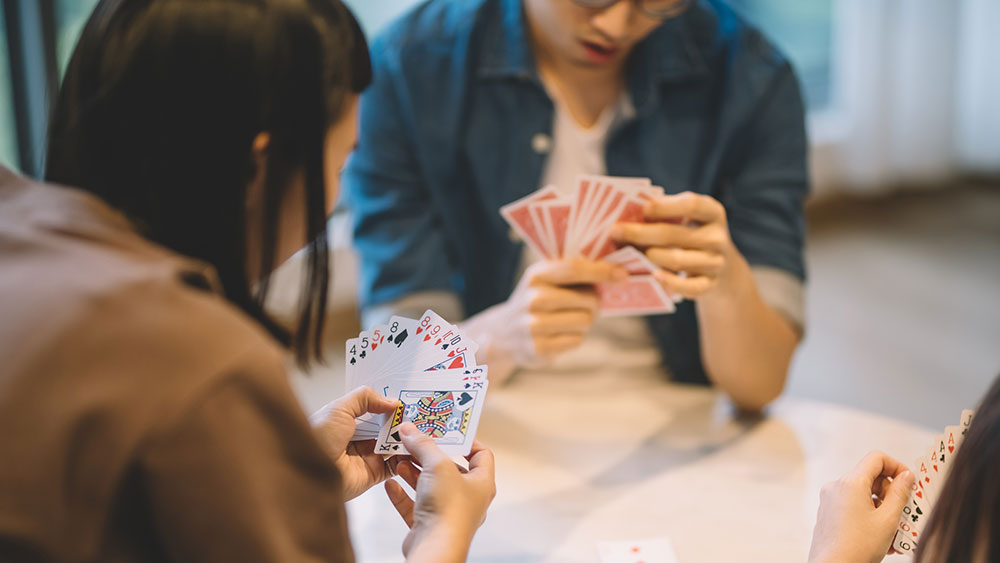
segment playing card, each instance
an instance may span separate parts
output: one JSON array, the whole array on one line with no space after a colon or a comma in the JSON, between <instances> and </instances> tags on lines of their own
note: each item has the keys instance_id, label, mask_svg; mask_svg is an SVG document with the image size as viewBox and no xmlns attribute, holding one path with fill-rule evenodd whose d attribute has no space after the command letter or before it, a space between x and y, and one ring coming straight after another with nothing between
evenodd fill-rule
<instances>
[{"instance_id":1,"label":"playing card","mask_svg":"<svg viewBox=\"0 0 1000 563\"><path fill-rule=\"evenodd\" d=\"M676 563L677 559L671 543L665 538L631 541L615 541L599 542L598 551L601 563Z\"/></svg>"},{"instance_id":2,"label":"playing card","mask_svg":"<svg viewBox=\"0 0 1000 563\"><path fill-rule=\"evenodd\" d=\"M609 236L611 226L620 222L642 222L644 218L644 212L645 202L637 197L631 196L622 200L618 207L611 212L601 224L601 233L590 248L589 254L584 255L596 260L608 255L617 250L617 246Z\"/></svg>"},{"instance_id":3,"label":"playing card","mask_svg":"<svg viewBox=\"0 0 1000 563\"><path fill-rule=\"evenodd\" d=\"M607 316L613 316L641 314L645 315L654 314L671 313L676 310L674 303L666 293L661 284L652 276L633 276L621 282L610 282L600 283L595 285L600 304L600 314Z\"/></svg>"},{"instance_id":4,"label":"playing card","mask_svg":"<svg viewBox=\"0 0 1000 563\"><path fill-rule=\"evenodd\" d=\"M359 385L368 385L384 396L398 398L400 391L440 390L457 393L455 410L465 412L485 395L487 384L487 367L476 365L475 355L479 345L463 336L460 330L429 309L417 320L394 316L387 325L379 325L361 333L358 338L350 339L345 344L345 380L350 390ZM366 413L356 419L356 428L352 440L377 439L391 417ZM469 412L469 416L476 419L460 426L458 433L474 438L480 405ZM451 446L463 446L465 442L459 443L453 431L445 441ZM471 404L465 395L477 397Z\"/></svg>"},{"instance_id":5,"label":"playing card","mask_svg":"<svg viewBox=\"0 0 1000 563\"><path fill-rule=\"evenodd\" d=\"M576 178L575 191L562 196L554 186L549 186L503 207L500 212L510 225L533 250L546 259L556 259L580 256L591 260L612 257L611 261L624 267L633 279L617 284L606 284L596 289L604 297L601 308L603 313L609 315L648 315L674 312L682 297L668 292L650 276L658 269L640 250L627 246L619 249L608 233L616 222L644 222L644 206L650 199L662 196L663 188L653 185L649 179L583 175ZM433 365L440 367L459 367L440 357ZM421 363L428 358L422 353L416 357Z\"/></svg>"},{"instance_id":6,"label":"playing card","mask_svg":"<svg viewBox=\"0 0 1000 563\"><path fill-rule=\"evenodd\" d=\"M962 430L962 435L965 435L972 420L974 416L974 411L967 409L962 412L959 426L961 426Z\"/></svg>"},{"instance_id":7,"label":"playing card","mask_svg":"<svg viewBox=\"0 0 1000 563\"><path fill-rule=\"evenodd\" d=\"M486 377L478 378L475 382L453 377L425 377L388 381L388 396L399 400L400 404L390 416L389 423L382 427L375 446L375 451L384 455L399 455L407 453L398 432L399 426L405 422L412 422L420 431L429 436L450 456L467 456L471 450L482 409L488 383Z\"/></svg>"},{"instance_id":8,"label":"playing card","mask_svg":"<svg viewBox=\"0 0 1000 563\"><path fill-rule=\"evenodd\" d=\"M602 260L615 264L623 266L630 275L651 275L657 268L642 252L631 246L627 246L603 257Z\"/></svg>"},{"instance_id":9,"label":"playing card","mask_svg":"<svg viewBox=\"0 0 1000 563\"><path fill-rule=\"evenodd\" d=\"M919 543L921 533L939 497L950 470L952 461L962 443L966 431L974 414L972 410L964 410L962 415L960 424L946 427L943 433L936 436L924 456L917 459L911 466L915 479L910 498L904 508L892 542L892 548L901 553L913 552Z\"/></svg>"},{"instance_id":10,"label":"playing card","mask_svg":"<svg viewBox=\"0 0 1000 563\"><path fill-rule=\"evenodd\" d=\"M555 186L546 186L540 190L504 206L500 209L500 213L524 242L530 246L539 254L544 254L541 237L537 230L529 208L530 203L558 198L559 194Z\"/></svg>"},{"instance_id":11,"label":"playing card","mask_svg":"<svg viewBox=\"0 0 1000 563\"><path fill-rule=\"evenodd\" d=\"M542 210L545 215L547 228L549 229L552 237L552 244L555 256L561 257L566 255L566 248L567 236L572 205L561 200L554 200L550 201L545 201L537 204Z\"/></svg>"}]
</instances>

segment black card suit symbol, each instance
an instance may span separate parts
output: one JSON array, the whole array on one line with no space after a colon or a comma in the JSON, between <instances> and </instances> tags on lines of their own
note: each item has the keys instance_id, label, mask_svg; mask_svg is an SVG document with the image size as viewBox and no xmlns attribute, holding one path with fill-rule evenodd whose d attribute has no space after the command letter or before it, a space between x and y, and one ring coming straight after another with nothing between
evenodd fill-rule
<instances>
[{"instance_id":1,"label":"black card suit symbol","mask_svg":"<svg viewBox=\"0 0 1000 563\"><path fill-rule=\"evenodd\" d=\"M361 359L366 357L366 351L362 351L360 354Z\"/></svg>"},{"instance_id":2,"label":"black card suit symbol","mask_svg":"<svg viewBox=\"0 0 1000 563\"><path fill-rule=\"evenodd\" d=\"M391 436L393 440L397 441L401 441L400 435L399 432L396 432L391 435Z\"/></svg>"},{"instance_id":3,"label":"black card suit symbol","mask_svg":"<svg viewBox=\"0 0 1000 563\"><path fill-rule=\"evenodd\" d=\"M910 516L913 523L914 522L918 521L919 517L918 515L914 514Z\"/></svg>"},{"instance_id":4,"label":"black card suit symbol","mask_svg":"<svg viewBox=\"0 0 1000 563\"><path fill-rule=\"evenodd\" d=\"M392 448L393 451L395 451L399 450L399 446L398 445L394 445Z\"/></svg>"},{"instance_id":5,"label":"black card suit symbol","mask_svg":"<svg viewBox=\"0 0 1000 563\"><path fill-rule=\"evenodd\" d=\"M405 329L395 336L394 342L397 346L398 349L408 336L407 330Z\"/></svg>"},{"instance_id":6,"label":"black card suit symbol","mask_svg":"<svg viewBox=\"0 0 1000 563\"><path fill-rule=\"evenodd\" d=\"M916 513L919 515L922 515L923 513L921 508L917 507L916 509Z\"/></svg>"},{"instance_id":7,"label":"black card suit symbol","mask_svg":"<svg viewBox=\"0 0 1000 563\"><path fill-rule=\"evenodd\" d=\"M466 383L464 387L467 389L471 387L471 384L470 383Z\"/></svg>"},{"instance_id":8,"label":"black card suit symbol","mask_svg":"<svg viewBox=\"0 0 1000 563\"><path fill-rule=\"evenodd\" d=\"M356 363L356 358L352 357L350 363L351 365L355 365Z\"/></svg>"},{"instance_id":9,"label":"black card suit symbol","mask_svg":"<svg viewBox=\"0 0 1000 563\"><path fill-rule=\"evenodd\" d=\"M448 346L449 348L449 343L446 343L442 345L441 350L447 350Z\"/></svg>"},{"instance_id":10,"label":"black card suit symbol","mask_svg":"<svg viewBox=\"0 0 1000 563\"><path fill-rule=\"evenodd\" d=\"M463 406L468 402L472 400L473 400L473 398L470 394L463 392L460 397L459 400L459 405Z\"/></svg>"}]
</instances>

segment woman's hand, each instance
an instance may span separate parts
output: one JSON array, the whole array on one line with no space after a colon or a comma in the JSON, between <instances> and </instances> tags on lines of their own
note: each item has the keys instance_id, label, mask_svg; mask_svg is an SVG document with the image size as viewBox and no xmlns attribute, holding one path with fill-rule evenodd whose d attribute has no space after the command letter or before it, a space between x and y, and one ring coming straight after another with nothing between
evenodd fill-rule
<instances>
[{"instance_id":1,"label":"woman's hand","mask_svg":"<svg viewBox=\"0 0 1000 563\"><path fill-rule=\"evenodd\" d=\"M882 452L877 451L869 454L850 472L840 479L826 484L821 491L821 501L809 556L809 563L875 563L881 561L887 553L892 553L891 543L902 512L909 499L915 475L904 466ZM872 495L883 500L877 506Z\"/></svg>"},{"instance_id":2,"label":"woman's hand","mask_svg":"<svg viewBox=\"0 0 1000 563\"><path fill-rule=\"evenodd\" d=\"M366 413L387 414L397 407L398 402L381 396L369 387L359 387L337 400L330 403L312 415L311 421L323 445L331 456L341 473L344 483L345 500L353 499L374 485L385 480L394 474L392 468L399 460L394 458L384 461L382 455L374 453L375 440L350 441L356 429L356 418Z\"/></svg>"},{"instance_id":3,"label":"woman's hand","mask_svg":"<svg viewBox=\"0 0 1000 563\"><path fill-rule=\"evenodd\" d=\"M486 512L496 493L493 453L476 441L468 457L469 470L463 473L455 463L428 437L423 434L408 422L399 427L402 440L411 457L423 469L418 469L410 459L405 458L395 467L398 473L416 492L415 501L409 497L400 484L393 480L386 481L385 488L391 501L410 529L403 543L402 550L408 561L458 562L465 561L473 535L485 519Z\"/></svg>"},{"instance_id":4,"label":"woman's hand","mask_svg":"<svg viewBox=\"0 0 1000 563\"><path fill-rule=\"evenodd\" d=\"M612 228L611 239L622 244L630 244L644 250L649 260L661 267L654 275L668 292L694 300L725 285L731 263L740 256L731 239L725 209L721 203L710 196L687 192L678 194L657 198L646 204L644 212L647 223L619 223Z\"/></svg>"}]
</instances>

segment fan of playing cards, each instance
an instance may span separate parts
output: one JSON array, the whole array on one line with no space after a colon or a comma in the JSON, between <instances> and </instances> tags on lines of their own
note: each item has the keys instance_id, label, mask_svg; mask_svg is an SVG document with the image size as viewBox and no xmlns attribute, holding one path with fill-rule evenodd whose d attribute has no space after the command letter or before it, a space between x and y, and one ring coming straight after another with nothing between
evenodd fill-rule
<instances>
[{"instance_id":1,"label":"fan of playing cards","mask_svg":"<svg viewBox=\"0 0 1000 563\"><path fill-rule=\"evenodd\" d=\"M937 435L925 454L914 462L913 469L915 480L910 498L902 514L892 545L895 550L901 553L915 551L922 531L944 484L954 458L974 415L974 411L966 410L962 412L960 424L946 427L943 434Z\"/></svg>"},{"instance_id":2,"label":"fan of playing cards","mask_svg":"<svg viewBox=\"0 0 1000 563\"><path fill-rule=\"evenodd\" d=\"M579 176L571 192L562 191L555 186L548 186L501 208L500 213L523 241L538 255L548 259L581 257L593 260L603 260L623 266L631 276L625 281L596 284L601 312L606 315L632 315L669 313L675 311L675 304L681 297L670 295L652 275L656 268L642 252L630 246L619 249L609 237L609 230L616 222L640 222L644 220L643 208L647 201L665 194L663 188L653 185L649 179L596 176Z\"/></svg>"},{"instance_id":3,"label":"fan of playing cards","mask_svg":"<svg viewBox=\"0 0 1000 563\"><path fill-rule=\"evenodd\" d=\"M346 342L346 383L349 390L361 385L367 385L383 395L401 401L395 411L387 415L367 414L357 419L357 428L352 440L377 439L374 452L386 455L407 454L398 434L398 426L404 422L411 422L421 431L432 438L450 456L464 456L470 454L488 385L486 366L476 366L475 357L478 346L429 309L417 320L394 316L387 325L379 325Z\"/></svg>"}]
</instances>

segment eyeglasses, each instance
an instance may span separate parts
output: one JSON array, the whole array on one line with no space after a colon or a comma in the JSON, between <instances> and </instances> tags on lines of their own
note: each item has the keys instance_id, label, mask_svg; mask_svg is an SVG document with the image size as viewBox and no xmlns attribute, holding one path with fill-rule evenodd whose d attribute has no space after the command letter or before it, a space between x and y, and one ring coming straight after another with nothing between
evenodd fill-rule
<instances>
[{"instance_id":1,"label":"eyeglasses","mask_svg":"<svg viewBox=\"0 0 1000 563\"><path fill-rule=\"evenodd\" d=\"M646 15L655 19L664 20L676 17L683 13L695 0L631 0L635 2L639 10ZM621 0L571 0L576 4L584 7L596 9L602 9L610 7Z\"/></svg>"}]
</instances>

